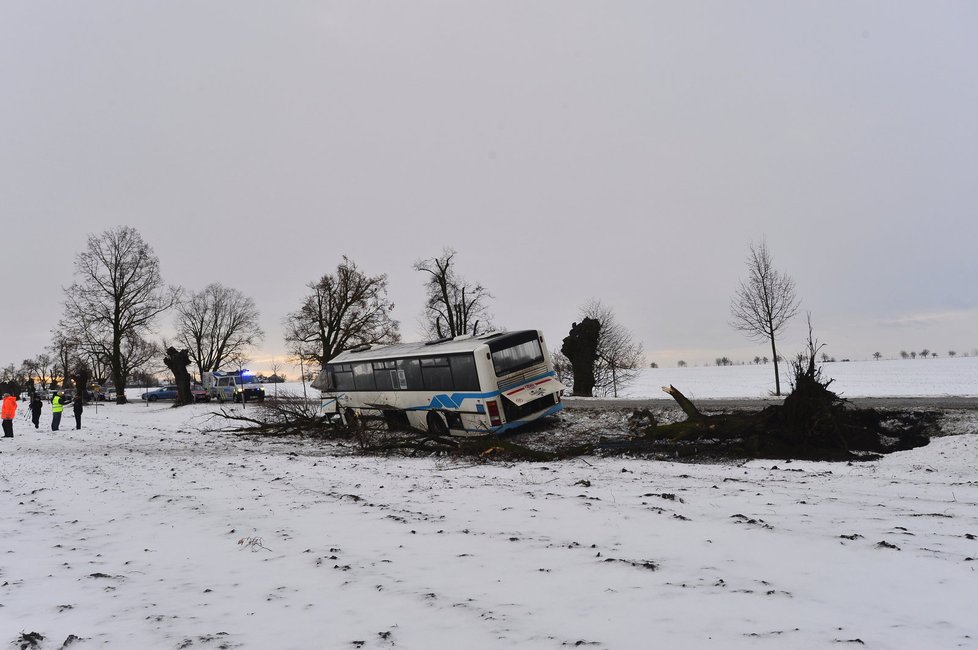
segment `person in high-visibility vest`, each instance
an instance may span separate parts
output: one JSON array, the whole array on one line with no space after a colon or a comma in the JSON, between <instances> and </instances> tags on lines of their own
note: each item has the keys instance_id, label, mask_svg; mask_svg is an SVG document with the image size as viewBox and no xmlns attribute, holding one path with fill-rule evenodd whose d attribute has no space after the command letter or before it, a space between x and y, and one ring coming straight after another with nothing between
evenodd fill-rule
<instances>
[{"instance_id":1,"label":"person in high-visibility vest","mask_svg":"<svg viewBox=\"0 0 978 650\"><path fill-rule=\"evenodd\" d=\"M63 410L64 404L64 395L63 391L58 391L52 399L52 431L58 431Z\"/></svg>"}]
</instances>

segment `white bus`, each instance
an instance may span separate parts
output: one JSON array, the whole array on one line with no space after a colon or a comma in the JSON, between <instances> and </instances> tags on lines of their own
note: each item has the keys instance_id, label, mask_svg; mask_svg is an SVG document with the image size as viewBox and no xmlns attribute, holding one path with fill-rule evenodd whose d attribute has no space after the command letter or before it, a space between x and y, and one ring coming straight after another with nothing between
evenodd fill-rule
<instances>
[{"instance_id":1,"label":"white bus","mask_svg":"<svg viewBox=\"0 0 978 650\"><path fill-rule=\"evenodd\" d=\"M378 347L363 346L339 354L328 363L312 386L323 392L323 410L340 413L346 423L363 416L382 416L391 428L409 427L442 435L480 435L503 432L557 412L562 408L561 392L567 388L557 380L542 333L535 329L514 332L490 333L474 337L467 335L425 343L405 343Z\"/></svg>"}]
</instances>

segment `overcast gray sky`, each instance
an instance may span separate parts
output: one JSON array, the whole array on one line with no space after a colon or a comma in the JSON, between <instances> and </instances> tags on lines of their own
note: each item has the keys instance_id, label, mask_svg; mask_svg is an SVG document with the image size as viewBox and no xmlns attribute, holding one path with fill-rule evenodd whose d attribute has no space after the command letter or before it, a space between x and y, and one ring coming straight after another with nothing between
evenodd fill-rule
<instances>
[{"instance_id":1,"label":"overcast gray sky","mask_svg":"<svg viewBox=\"0 0 978 650\"><path fill-rule=\"evenodd\" d=\"M594 296L613 308L658 363L708 363L720 355L743 361L766 351L729 327L729 305L752 241L765 237L779 267L791 275L828 353L838 357L896 356L901 349L970 352L978 347L978 2L506 2L251 2L54 2L9 0L0 4L0 260L4 279L0 364L18 363L47 345L86 235L122 224L135 226L156 250L166 281L196 290L216 280L255 298L268 334L259 358L282 354L281 317L298 306L309 282L332 270L345 253L370 274L387 273L405 339L417 338L423 277L410 268L415 260L455 247L461 274L490 288L497 322L511 329L541 327L556 348L583 303ZM786 353L803 348L804 314L783 338Z\"/></svg>"}]
</instances>

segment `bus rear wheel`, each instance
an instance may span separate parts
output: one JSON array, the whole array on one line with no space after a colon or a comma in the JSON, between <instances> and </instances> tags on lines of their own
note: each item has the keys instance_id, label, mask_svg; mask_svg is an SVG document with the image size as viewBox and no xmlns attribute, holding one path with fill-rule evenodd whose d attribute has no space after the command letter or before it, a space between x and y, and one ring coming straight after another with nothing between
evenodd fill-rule
<instances>
[{"instance_id":1,"label":"bus rear wheel","mask_svg":"<svg viewBox=\"0 0 978 650\"><path fill-rule=\"evenodd\" d=\"M449 436L449 429L443 417L438 412L430 411L427 416L427 424L428 432L437 436Z\"/></svg>"}]
</instances>

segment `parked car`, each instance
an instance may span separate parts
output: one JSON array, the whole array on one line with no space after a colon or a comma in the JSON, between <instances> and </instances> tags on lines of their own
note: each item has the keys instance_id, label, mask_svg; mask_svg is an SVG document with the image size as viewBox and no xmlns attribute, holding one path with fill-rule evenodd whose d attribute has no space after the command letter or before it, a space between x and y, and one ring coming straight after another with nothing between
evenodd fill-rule
<instances>
[{"instance_id":1,"label":"parked car","mask_svg":"<svg viewBox=\"0 0 978 650\"><path fill-rule=\"evenodd\" d=\"M142 394L141 398L148 401L167 400L175 400L178 396L178 390L176 385L165 385ZM194 402L202 402L210 400L210 396L207 390L198 384L191 385L191 392Z\"/></svg>"},{"instance_id":2,"label":"parked car","mask_svg":"<svg viewBox=\"0 0 978 650\"><path fill-rule=\"evenodd\" d=\"M209 391L199 384L193 384L191 387L191 391L194 403L201 402L205 402L209 401L211 397Z\"/></svg>"},{"instance_id":3,"label":"parked car","mask_svg":"<svg viewBox=\"0 0 978 650\"><path fill-rule=\"evenodd\" d=\"M115 390L98 384L92 384L91 389L91 396L93 400L102 401L115 398ZM109 397L109 392L110 390L113 396Z\"/></svg>"},{"instance_id":4,"label":"parked car","mask_svg":"<svg viewBox=\"0 0 978 650\"><path fill-rule=\"evenodd\" d=\"M152 402L160 400L172 400L176 399L178 395L177 388L175 385L166 385L146 392L141 395L141 399Z\"/></svg>"}]
</instances>

